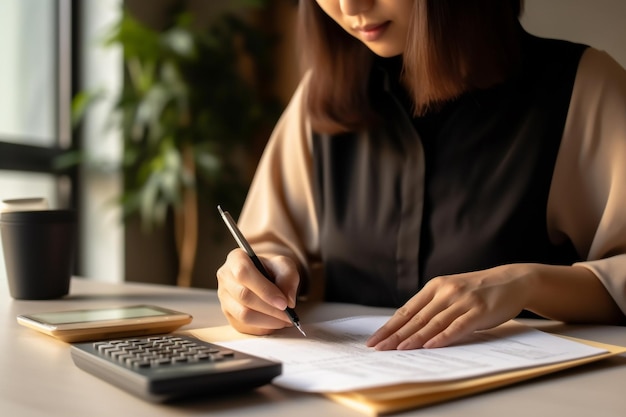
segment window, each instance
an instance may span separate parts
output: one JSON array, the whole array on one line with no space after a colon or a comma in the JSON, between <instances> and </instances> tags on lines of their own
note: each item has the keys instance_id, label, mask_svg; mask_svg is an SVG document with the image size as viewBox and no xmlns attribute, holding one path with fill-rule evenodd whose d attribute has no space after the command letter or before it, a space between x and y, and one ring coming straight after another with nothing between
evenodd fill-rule
<instances>
[{"instance_id":1,"label":"window","mask_svg":"<svg viewBox=\"0 0 626 417\"><path fill-rule=\"evenodd\" d=\"M54 161L57 156L71 145L70 114L71 80L71 0L3 0L0 4L0 53L4 61L0 68L0 157L0 199L28 197L45 197L52 208L65 208L73 206L72 201L75 178L72 174L55 172ZM0 274L5 275L4 263L0 252Z\"/></svg>"}]
</instances>

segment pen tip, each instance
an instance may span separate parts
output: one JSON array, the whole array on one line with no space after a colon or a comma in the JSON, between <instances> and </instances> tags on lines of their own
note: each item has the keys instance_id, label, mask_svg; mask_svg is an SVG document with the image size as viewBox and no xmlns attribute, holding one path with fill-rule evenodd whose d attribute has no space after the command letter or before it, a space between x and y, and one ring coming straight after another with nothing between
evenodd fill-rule
<instances>
[{"instance_id":1,"label":"pen tip","mask_svg":"<svg viewBox=\"0 0 626 417\"><path fill-rule=\"evenodd\" d=\"M299 323L294 323L296 327L299 331L304 337L307 337L306 333L304 331Z\"/></svg>"}]
</instances>

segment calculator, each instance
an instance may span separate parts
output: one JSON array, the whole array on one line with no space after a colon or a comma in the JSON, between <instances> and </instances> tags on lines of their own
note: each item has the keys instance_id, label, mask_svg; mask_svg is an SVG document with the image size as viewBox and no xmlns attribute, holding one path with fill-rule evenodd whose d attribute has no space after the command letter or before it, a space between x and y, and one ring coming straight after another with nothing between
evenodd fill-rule
<instances>
[{"instance_id":1,"label":"calculator","mask_svg":"<svg viewBox=\"0 0 626 417\"><path fill-rule=\"evenodd\" d=\"M73 362L81 369L143 399L153 402L167 402L185 398L202 396L211 397L225 393L232 394L252 389L268 383L282 372L282 364L210 343L185 335L166 335L126 338L71 344L71 355Z\"/></svg>"}]
</instances>

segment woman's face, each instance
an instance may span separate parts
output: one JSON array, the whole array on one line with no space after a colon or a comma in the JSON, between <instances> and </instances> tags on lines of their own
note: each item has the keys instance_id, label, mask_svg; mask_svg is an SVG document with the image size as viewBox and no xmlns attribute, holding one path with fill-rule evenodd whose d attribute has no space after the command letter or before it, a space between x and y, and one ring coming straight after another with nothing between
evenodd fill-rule
<instances>
[{"instance_id":1,"label":"woman's face","mask_svg":"<svg viewBox=\"0 0 626 417\"><path fill-rule=\"evenodd\" d=\"M384 57L390 57L402 54L405 48L409 23L413 9L414 0L316 0L320 7L347 32L362 42L377 55Z\"/></svg>"}]
</instances>

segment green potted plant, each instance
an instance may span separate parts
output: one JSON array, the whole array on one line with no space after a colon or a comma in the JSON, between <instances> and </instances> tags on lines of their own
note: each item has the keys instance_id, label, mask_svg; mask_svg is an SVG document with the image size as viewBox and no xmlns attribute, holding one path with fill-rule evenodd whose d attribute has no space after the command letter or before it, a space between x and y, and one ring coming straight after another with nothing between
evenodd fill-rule
<instances>
[{"instance_id":1,"label":"green potted plant","mask_svg":"<svg viewBox=\"0 0 626 417\"><path fill-rule=\"evenodd\" d=\"M162 225L169 214L173 215L179 266L177 285L190 287L198 239L198 204L201 197L239 208L250 180L240 173L247 170L245 156L260 132L266 132L278 117L278 105L254 84L254 77L269 71L271 40L261 31L241 17L227 13L218 16L205 27L197 26L189 13L177 14L172 26L160 32L147 27L125 11L104 44L120 46L124 52L125 82L115 109L117 125L123 135L123 160L124 193L120 200L125 216L138 213L146 230ZM87 94L76 96L74 112L79 117L87 107Z\"/></svg>"}]
</instances>

